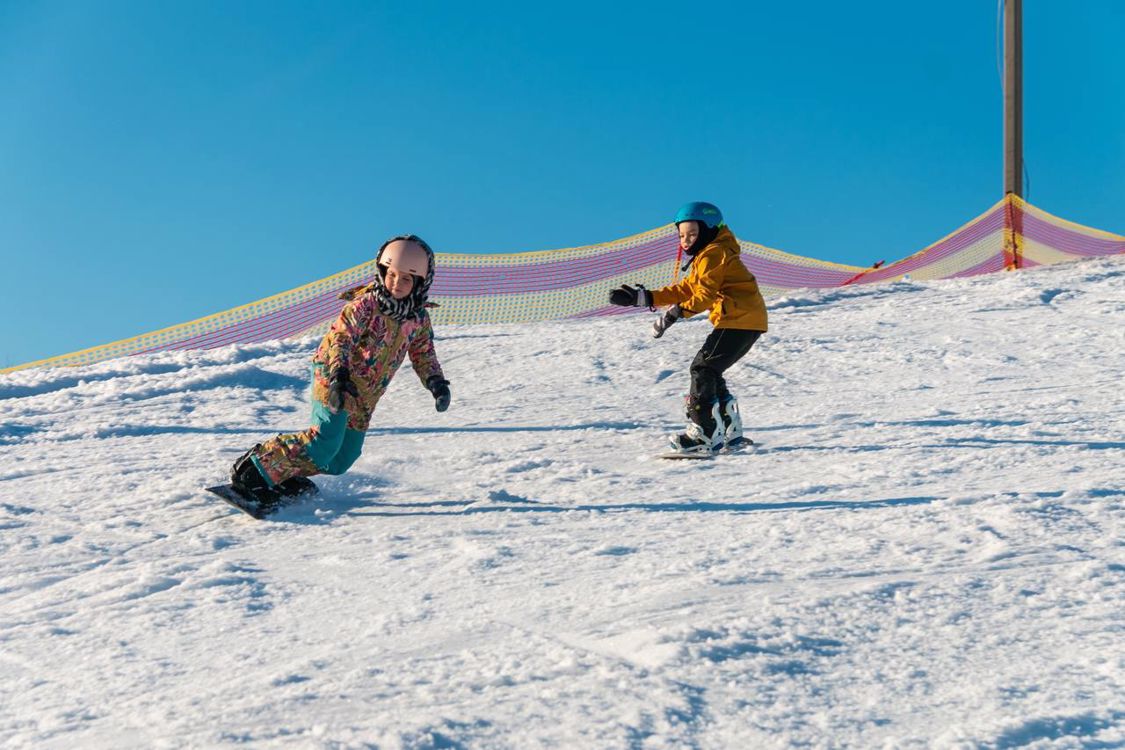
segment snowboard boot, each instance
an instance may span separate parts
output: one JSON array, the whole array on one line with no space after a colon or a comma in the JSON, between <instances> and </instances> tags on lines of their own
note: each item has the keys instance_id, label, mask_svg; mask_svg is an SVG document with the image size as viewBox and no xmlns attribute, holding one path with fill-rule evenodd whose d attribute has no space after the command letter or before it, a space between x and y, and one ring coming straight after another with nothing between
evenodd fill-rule
<instances>
[{"instance_id":1,"label":"snowboard boot","mask_svg":"<svg viewBox=\"0 0 1125 750\"><path fill-rule=\"evenodd\" d=\"M724 430L724 442L727 447L731 447L745 441L742 422L737 400L734 396L728 394L724 399L720 401L719 410Z\"/></svg>"},{"instance_id":2,"label":"snowboard boot","mask_svg":"<svg viewBox=\"0 0 1125 750\"><path fill-rule=\"evenodd\" d=\"M248 498L256 500L262 508L266 509L277 504L280 498L279 492L269 486L268 481L264 478L252 459L253 453L261 445L257 445L236 460L231 469L231 486L238 492Z\"/></svg>"},{"instance_id":3,"label":"snowboard boot","mask_svg":"<svg viewBox=\"0 0 1125 750\"><path fill-rule=\"evenodd\" d=\"M306 477L297 476L286 480L276 486L276 490L282 497L291 498L307 494L314 494L318 492L318 488L311 480Z\"/></svg>"},{"instance_id":4,"label":"snowboard boot","mask_svg":"<svg viewBox=\"0 0 1125 750\"><path fill-rule=\"evenodd\" d=\"M723 446L724 435L720 427L721 422L718 403L712 403L709 410L695 398L689 396L687 402L687 413L690 420L684 433L671 438L671 446L674 451L682 453L710 453Z\"/></svg>"}]
</instances>

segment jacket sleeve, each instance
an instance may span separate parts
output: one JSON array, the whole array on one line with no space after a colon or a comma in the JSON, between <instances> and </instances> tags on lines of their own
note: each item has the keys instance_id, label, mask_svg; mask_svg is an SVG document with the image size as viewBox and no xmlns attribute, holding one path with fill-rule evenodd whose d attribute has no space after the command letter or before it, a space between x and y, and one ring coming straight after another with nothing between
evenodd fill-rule
<instances>
[{"instance_id":1,"label":"jacket sleeve","mask_svg":"<svg viewBox=\"0 0 1125 750\"><path fill-rule=\"evenodd\" d=\"M423 324L411 339L408 352L413 368L424 385L434 375L444 378L443 372L437 357L433 339L433 330L431 321L427 313L423 318Z\"/></svg>"},{"instance_id":2,"label":"jacket sleeve","mask_svg":"<svg viewBox=\"0 0 1125 750\"><path fill-rule=\"evenodd\" d=\"M325 365L329 374L339 367L348 367L351 356L364 330L368 327L374 309L370 297L364 295L346 305L324 338L326 357Z\"/></svg>"},{"instance_id":3,"label":"jacket sleeve","mask_svg":"<svg viewBox=\"0 0 1125 750\"><path fill-rule=\"evenodd\" d=\"M686 318L707 311L720 299L726 256L722 251L701 254L693 264L692 273L682 281L653 291L653 305L662 307L669 305L679 304Z\"/></svg>"}]
</instances>

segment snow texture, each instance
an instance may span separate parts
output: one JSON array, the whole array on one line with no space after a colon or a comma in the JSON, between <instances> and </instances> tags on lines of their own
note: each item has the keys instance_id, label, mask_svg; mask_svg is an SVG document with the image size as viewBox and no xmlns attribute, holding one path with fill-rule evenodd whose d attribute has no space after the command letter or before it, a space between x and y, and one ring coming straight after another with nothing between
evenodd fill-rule
<instances>
[{"instance_id":1,"label":"snow texture","mask_svg":"<svg viewBox=\"0 0 1125 750\"><path fill-rule=\"evenodd\" d=\"M407 365L379 406L360 462L345 476L318 478L323 496L258 523L204 493L250 444L305 425L312 340L134 357L81 368L22 371L0 378L0 741L4 748L357 747L400 748L1097 748L1125 746L1125 405L1125 259L1113 258L972 279L797 292L771 303L771 331L729 375L755 448L706 462L667 462L654 458L681 422L688 362L710 329L704 320L682 323L654 342L648 316L528 325L440 328L436 344L454 391L453 407L440 415Z\"/></svg>"}]
</instances>

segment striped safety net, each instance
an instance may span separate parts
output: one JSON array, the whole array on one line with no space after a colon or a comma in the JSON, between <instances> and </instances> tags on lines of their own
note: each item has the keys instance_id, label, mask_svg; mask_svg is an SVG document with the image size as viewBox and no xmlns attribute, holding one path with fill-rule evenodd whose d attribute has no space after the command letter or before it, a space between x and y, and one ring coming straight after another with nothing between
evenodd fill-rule
<instances>
[{"instance_id":1,"label":"striped safety net","mask_svg":"<svg viewBox=\"0 0 1125 750\"><path fill-rule=\"evenodd\" d=\"M607 290L624 283L661 287L676 279L678 239L675 226L669 225L613 242L561 250L491 255L437 253L437 272L429 299L439 305L432 312L435 323L515 323L621 314L630 310L607 305ZM989 210L927 248L889 265L867 269L794 255L740 239L744 262L757 278L766 299L799 288L824 288L893 281L907 276L919 280L953 278L1101 256L1125 253L1125 238L1060 219L1010 195ZM210 316L113 343L1 370L8 372L30 367L90 364L116 357L171 350L198 349L322 335L344 306L340 292L371 281L376 271L372 260L329 277L268 298Z\"/></svg>"}]
</instances>

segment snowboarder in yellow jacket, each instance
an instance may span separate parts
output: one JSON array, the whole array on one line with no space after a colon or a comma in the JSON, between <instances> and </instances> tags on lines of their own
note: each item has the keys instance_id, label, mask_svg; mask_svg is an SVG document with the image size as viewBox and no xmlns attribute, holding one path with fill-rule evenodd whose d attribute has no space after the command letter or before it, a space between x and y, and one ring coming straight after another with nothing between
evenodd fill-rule
<instances>
[{"instance_id":1,"label":"snowboarder in yellow jacket","mask_svg":"<svg viewBox=\"0 0 1125 750\"><path fill-rule=\"evenodd\" d=\"M746 354L768 328L766 308L755 277L741 261L739 242L724 223L719 209L711 203L693 202L681 207L675 218L681 248L689 260L683 270L691 270L681 282L653 290L626 285L610 291L610 303L621 306L656 307L671 306L654 325L653 336L659 338L676 320L707 312L714 328L693 360L690 368L691 384L687 400L688 427L685 433L672 438L673 450L684 453L708 453L743 441L742 424L736 400L727 387L723 373Z\"/></svg>"}]
</instances>

